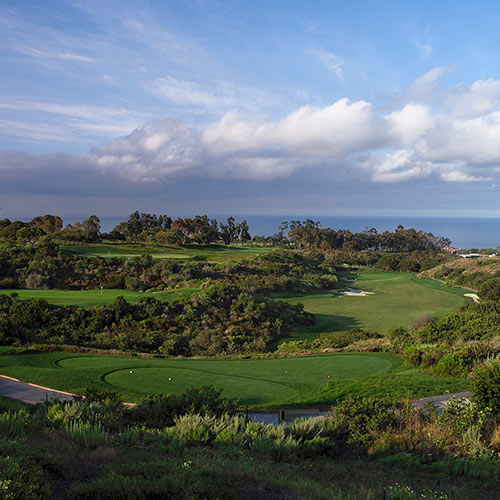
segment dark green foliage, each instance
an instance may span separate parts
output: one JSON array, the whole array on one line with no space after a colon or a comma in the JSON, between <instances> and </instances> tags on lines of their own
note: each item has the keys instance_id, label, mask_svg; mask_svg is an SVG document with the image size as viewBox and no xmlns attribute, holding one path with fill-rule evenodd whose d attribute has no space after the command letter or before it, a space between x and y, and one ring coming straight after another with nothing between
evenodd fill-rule
<instances>
[{"instance_id":1,"label":"dark green foliage","mask_svg":"<svg viewBox=\"0 0 500 500\"><path fill-rule=\"evenodd\" d=\"M490 300L500 302L500 278L493 278L484 282L481 286L478 294L481 300Z\"/></svg>"},{"instance_id":2,"label":"dark green foliage","mask_svg":"<svg viewBox=\"0 0 500 500\"><path fill-rule=\"evenodd\" d=\"M190 500L194 499L219 500L243 498L234 495L233 490L223 471L211 470L209 466L196 468L192 467L189 461L179 464L179 460L165 459L157 459L150 463L132 463L115 467L101 478L89 483L79 485L67 492L63 498L70 500L169 500Z\"/></svg>"},{"instance_id":3,"label":"dark green foliage","mask_svg":"<svg viewBox=\"0 0 500 500\"><path fill-rule=\"evenodd\" d=\"M87 403L97 402L96 403L112 402L114 403L122 401L120 397L116 392L112 390L108 390L100 387L89 387L84 391L82 395Z\"/></svg>"},{"instance_id":4,"label":"dark green foliage","mask_svg":"<svg viewBox=\"0 0 500 500\"><path fill-rule=\"evenodd\" d=\"M0 440L0 498L11 500L41 500L51 498L51 487L49 479L49 475L63 473L64 467L61 462L49 453L19 442L5 441Z\"/></svg>"},{"instance_id":5,"label":"dark green foliage","mask_svg":"<svg viewBox=\"0 0 500 500\"><path fill-rule=\"evenodd\" d=\"M474 370L472 380L472 385L471 389L473 393L473 398L476 404L482 408L490 408L496 415L500 415L500 361L493 361L493 362L479 366Z\"/></svg>"},{"instance_id":6,"label":"dark green foliage","mask_svg":"<svg viewBox=\"0 0 500 500\"><path fill-rule=\"evenodd\" d=\"M189 299L184 299L172 304L165 304L151 297L145 297L136 304L131 304L119 296L113 304L96 306L88 309L71 306L58 306L49 304L43 300L28 299L24 301L0 294L0 344L20 344L29 341L73 344L87 346L125 350L155 352L165 354L177 354L205 353L262 351L283 332L298 324L310 324L315 320L299 306L276 301L260 293L243 290L227 281L206 288Z\"/></svg>"},{"instance_id":7,"label":"dark green foliage","mask_svg":"<svg viewBox=\"0 0 500 500\"><path fill-rule=\"evenodd\" d=\"M137 423L143 422L151 426L166 426L174 424L174 418L181 415L190 414L210 415L219 417L225 414L233 415L236 410L236 402L227 400L220 395L222 391L218 390L211 386L204 386L189 389L183 393L178 395L151 395L138 405L130 414L130 418Z\"/></svg>"},{"instance_id":8,"label":"dark green foliage","mask_svg":"<svg viewBox=\"0 0 500 500\"><path fill-rule=\"evenodd\" d=\"M387 397L388 398L348 398L332 408L330 417L327 423L328 432L335 437L366 446L370 444L371 437L378 431L385 431L389 429L396 429L404 419L412 410L411 403L400 399Z\"/></svg>"},{"instance_id":9,"label":"dark green foliage","mask_svg":"<svg viewBox=\"0 0 500 500\"><path fill-rule=\"evenodd\" d=\"M375 228L365 230L359 233L352 233L347 230L336 230L329 228L322 228L320 223L309 219L304 221L293 221L281 223L280 229L288 233L288 237L291 243L300 248L313 248L327 250L343 249L347 253L362 250L368 250L388 252L409 252L435 250L450 244L448 238L436 237L430 233L416 230L412 228L406 229L401 225L397 226L394 232L386 231L380 235Z\"/></svg>"}]
</instances>

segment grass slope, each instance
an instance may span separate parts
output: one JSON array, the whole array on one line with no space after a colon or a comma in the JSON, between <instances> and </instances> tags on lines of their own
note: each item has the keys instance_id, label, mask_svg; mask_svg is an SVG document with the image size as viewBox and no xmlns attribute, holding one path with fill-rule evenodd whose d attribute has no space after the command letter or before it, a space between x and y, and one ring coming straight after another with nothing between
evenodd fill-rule
<instances>
[{"instance_id":1,"label":"grass slope","mask_svg":"<svg viewBox=\"0 0 500 500\"><path fill-rule=\"evenodd\" d=\"M181 260L189 260L195 258L202 260L221 262L236 260L251 256L269 252L274 249L267 247L246 247L235 245L226 246L214 245L166 245L150 243L115 243L111 244L67 245L60 246L61 251L75 255L91 257L118 257L131 258L146 254L150 255L155 258L165 258Z\"/></svg>"},{"instance_id":2,"label":"grass slope","mask_svg":"<svg viewBox=\"0 0 500 500\"><path fill-rule=\"evenodd\" d=\"M338 296L337 292L320 292L304 295L281 295L276 297L293 304L300 303L304 304L305 310L316 315L317 323L312 327L302 328L291 334L288 339L310 339L323 335L359 327L385 334L397 326L408 326L411 322L425 313L436 315L456 310L469 300L463 296L464 290L446 287L434 281L421 280L408 273L376 271L363 271L358 275L343 275L344 280L339 281L340 287L349 287L374 293L366 296Z\"/></svg>"},{"instance_id":3,"label":"grass slope","mask_svg":"<svg viewBox=\"0 0 500 500\"><path fill-rule=\"evenodd\" d=\"M52 388L78 393L93 384L120 392L127 401L137 401L151 393L179 393L189 387L209 384L223 390L226 397L239 399L242 406L269 407L294 407L327 406L335 400L350 395L370 395L377 396L390 394L415 397L459 391L467 388L464 381L430 375L416 369L408 369L402 365L400 357L383 353L354 353L332 354L287 358L251 360L178 360L150 359L59 353L12 354L0 356L0 373Z\"/></svg>"},{"instance_id":4,"label":"grass slope","mask_svg":"<svg viewBox=\"0 0 500 500\"><path fill-rule=\"evenodd\" d=\"M123 296L128 302L137 303L141 297L151 296L163 302L171 302L178 299L191 296L198 289L190 288L170 290L160 292L148 293L141 293L129 290L119 289L89 290L60 290L56 289L46 290L12 289L6 289L0 290L0 293L6 294L17 293L21 299L35 298L36 299L43 299L50 303L60 305L73 305L85 307L101 304L107 304L112 302L119 296Z\"/></svg>"}]
</instances>

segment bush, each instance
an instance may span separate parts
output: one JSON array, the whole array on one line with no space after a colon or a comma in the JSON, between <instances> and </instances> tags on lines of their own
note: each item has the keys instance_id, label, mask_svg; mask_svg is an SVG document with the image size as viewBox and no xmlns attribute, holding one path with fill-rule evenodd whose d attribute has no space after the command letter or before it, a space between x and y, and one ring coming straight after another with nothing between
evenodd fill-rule
<instances>
[{"instance_id":1,"label":"bush","mask_svg":"<svg viewBox=\"0 0 500 500\"><path fill-rule=\"evenodd\" d=\"M478 294L481 299L485 301L488 300L496 301L496 302L500 301L500 278L492 278L483 283L480 288Z\"/></svg>"},{"instance_id":2,"label":"bush","mask_svg":"<svg viewBox=\"0 0 500 500\"><path fill-rule=\"evenodd\" d=\"M131 414L131 418L138 422L158 428L173 425L176 417L181 415L190 414L209 415L219 417L223 415L234 415L236 411L236 402L227 400L221 396L222 390L218 390L211 386L192 387L180 395L155 395L149 396L137 406L137 407Z\"/></svg>"},{"instance_id":3,"label":"bush","mask_svg":"<svg viewBox=\"0 0 500 500\"><path fill-rule=\"evenodd\" d=\"M30 461L17 459L14 457L7 456L5 457L0 457L0 498L10 500L41 500L49 498L50 489L49 485L44 476L44 471L34 463Z\"/></svg>"},{"instance_id":4,"label":"bush","mask_svg":"<svg viewBox=\"0 0 500 500\"><path fill-rule=\"evenodd\" d=\"M494 361L487 364L482 365L476 368L472 373L472 379L471 388L473 395L473 401L481 408L490 408L495 415L500 415L500 361Z\"/></svg>"},{"instance_id":5,"label":"bush","mask_svg":"<svg viewBox=\"0 0 500 500\"><path fill-rule=\"evenodd\" d=\"M7 438L13 438L20 437L24 434L27 421L28 414L25 410L21 410L17 412L13 412L9 411L4 413L0 413L0 436Z\"/></svg>"},{"instance_id":6,"label":"bush","mask_svg":"<svg viewBox=\"0 0 500 500\"><path fill-rule=\"evenodd\" d=\"M107 443L108 437L106 433L100 425L93 425L88 422L83 423L81 422L73 422L67 426L66 431L67 435L74 443L83 448L94 449Z\"/></svg>"}]
</instances>

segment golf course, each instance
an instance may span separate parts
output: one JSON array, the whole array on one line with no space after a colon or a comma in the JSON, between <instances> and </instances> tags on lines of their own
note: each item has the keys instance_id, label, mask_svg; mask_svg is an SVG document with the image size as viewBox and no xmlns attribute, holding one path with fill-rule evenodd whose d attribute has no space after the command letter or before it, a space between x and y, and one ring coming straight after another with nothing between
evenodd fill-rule
<instances>
[{"instance_id":1,"label":"golf course","mask_svg":"<svg viewBox=\"0 0 500 500\"><path fill-rule=\"evenodd\" d=\"M338 290L317 292L310 294L282 294L275 297L293 304L302 303L306 311L313 313L316 318L316 325L300 328L290 334L289 340L305 339L310 340L319 336L347 330L357 327L386 334L393 328L399 326L407 327L415 320L425 314L438 315L457 310L470 299L463 296L466 290L459 288L452 288L444 286L437 281L423 280L409 273L378 271L362 271L358 273L343 273L339 282L339 290L351 288L368 294L341 295Z\"/></svg>"},{"instance_id":2,"label":"golf course","mask_svg":"<svg viewBox=\"0 0 500 500\"><path fill-rule=\"evenodd\" d=\"M385 353L343 353L272 359L224 360L161 359L50 352L0 355L0 373L43 386L79 394L91 385L113 390L121 394L124 400L135 402L152 393L180 393L191 387L210 384L221 390L226 397L238 399L241 406L260 407L288 407L327 406L336 400L351 395L383 396L387 394L402 396L421 397L438 393L455 392L466 388L466 382L455 378L434 376L413 368L404 367L400 357Z\"/></svg>"},{"instance_id":3,"label":"golf course","mask_svg":"<svg viewBox=\"0 0 500 500\"><path fill-rule=\"evenodd\" d=\"M61 251L72 255L91 257L100 257L107 258L111 257L126 258L138 257L147 254L154 258L169 259L174 259L180 261L185 261L193 259L220 262L239 260L243 258L270 252L272 248L268 247L232 245L228 246L210 245L169 245L150 243L134 243L128 242L123 244L114 242L113 244L60 245Z\"/></svg>"},{"instance_id":4,"label":"golf course","mask_svg":"<svg viewBox=\"0 0 500 500\"><path fill-rule=\"evenodd\" d=\"M142 293L124 289L83 290L35 289L37 290L23 289L8 289L0 290L0 293L11 295L13 293L17 293L20 299L42 299L52 304L61 305L73 305L83 307L95 306L95 305L112 303L117 297L122 296L130 303L135 303L144 297L153 297L163 302L171 302L182 298L191 296L197 289L192 288L182 288L157 292Z\"/></svg>"},{"instance_id":5,"label":"golf course","mask_svg":"<svg viewBox=\"0 0 500 500\"><path fill-rule=\"evenodd\" d=\"M117 391L125 401L136 402L152 393L180 393L191 387L210 384L221 390L226 397L238 399L241 406L258 407L300 407L327 406L347 396L382 396L421 397L468 389L464 379L438 376L404 365L400 357L386 353L340 353L311 355L297 357L232 360L196 359L168 359L48 352L0 355L0 374L59 390L80 393L91 385ZM422 280L408 273L363 270L358 273L342 273L336 289L307 294L279 295L274 297L287 302L304 304L305 310L316 315L316 324L295 329L283 340L312 339L322 335L330 335L358 327L386 334L395 326L407 326L424 314L438 315L455 310L465 303L464 290L445 287L436 281ZM53 303L86 306L112 302L119 295L135 303L141 297L152 296L166 302L188 296L197 290L185 288L153 293L139 293L127 290L2 290L3 294L17 292L20 298L42 298Z\"/></svg>"}]
</instances>

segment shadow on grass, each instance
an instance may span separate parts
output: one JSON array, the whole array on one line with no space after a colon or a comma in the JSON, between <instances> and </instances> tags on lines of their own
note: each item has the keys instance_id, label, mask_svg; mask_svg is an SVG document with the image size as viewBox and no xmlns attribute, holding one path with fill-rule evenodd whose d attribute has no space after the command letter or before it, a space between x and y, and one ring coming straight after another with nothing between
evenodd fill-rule
<instances>
[{"instance_id":1,"label":"shadow on grass","mask_svg":"<svg viewBox=\"0 0 500 500\"><path fill-rule=\"evenodd\" d=\"M268 348L269 352L275 350L280 343L288 341L301 340L311 341L323 335L330 335L339 332L349 331L354 328L359 327L360 323L357 319L353 317L321 314L315 314L316 322L314 325L301 326L297 327L270 344Z\"/></svg>"}]
</instances>

